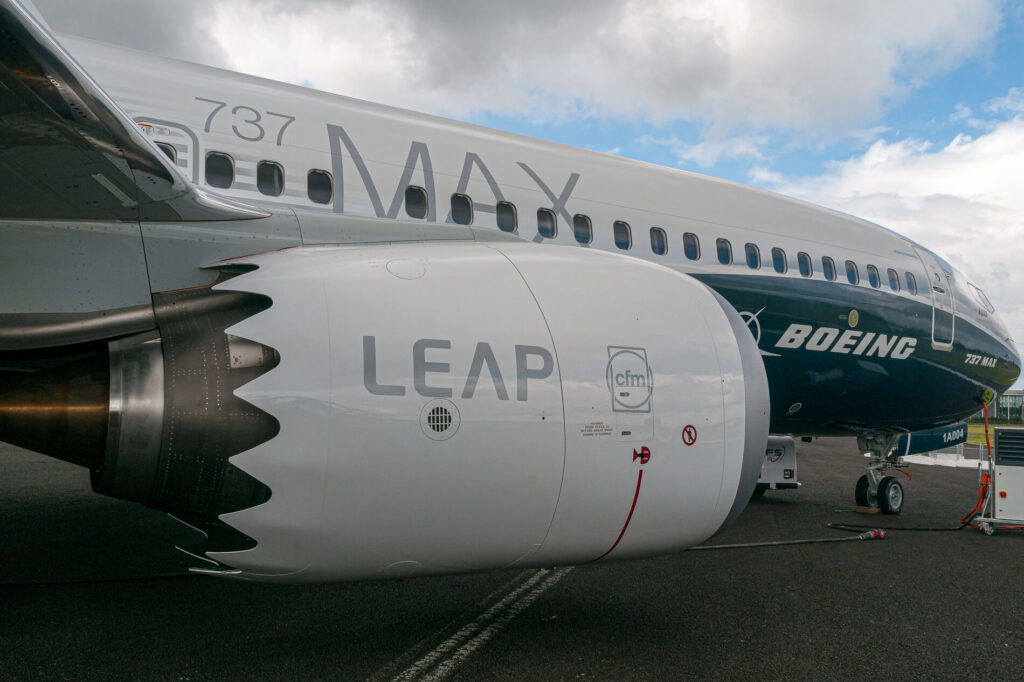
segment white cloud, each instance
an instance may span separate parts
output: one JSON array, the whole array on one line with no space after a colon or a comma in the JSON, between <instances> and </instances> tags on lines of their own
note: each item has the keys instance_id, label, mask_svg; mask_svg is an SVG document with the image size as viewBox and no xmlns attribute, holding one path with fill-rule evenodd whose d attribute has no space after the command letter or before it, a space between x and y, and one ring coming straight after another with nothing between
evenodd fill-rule
<instances>
[{"instance_id":1,"label":"white cloud","mask_svg":"<svg viewBox=\"0 0 1024 682\"><path fill-rule=\"evenodd\" d=\"M762 149L769 144L769 138L764 135L740 135L728 137L715 137L696 143L688 143L676 137L660 138L650 135L643 135L636 141L645 146L660 146L668 148L676 155L678 164L682 166L694 164L704 168L712 167L723 159L745 158L757 161L766 160Z\"/></svg>"},{"instance_id":2,"label":"white cloud","mask_svg":"<svg viewBox=\"0 0 1024 682\"><path fill-rule=\"evenodd\" d=\"M972 114L971 108L961 102L954 105L954 113L950 116L950 120L955 122L956 121L966 120L970 118Z\"/></svg>"},{"instance_id":3,"label":"white cloud","mask_svg":"<svg viewBox=\"0 0 1024 682\"><path fill-rule=\"evenodd\" d=\"M988 293L1018 342L1024 342L1024 169L1024 117L989 123L989 129L977 138L961 134L943 148L917 140L877 141L864 155L841 162L833 162L822 177L787 179L765 172L758 177L780 192L871 220L904 234L937 252L965 272Z\"/></svg>"},{"instance_id":4,"label":"white cloud","mask_svg":"<svg viewBox=\"0 0 1024 682\"><path fill-rule=\"evenodd\" d=\"M1010 89L1006 96L995 98L986 103L985 107L987 111L995 113L1008 113L1018 115L1024 115L1024 90L1015 87Z\"/></svg>"},{"instance_id":5,"label":"white cloud","mask_svg":"<svg viewBox=\"0 0 1024 682\"><path fill-rule=\"evenodd\" d=\"M37 0L55 28L234 68L366 99L456 116L485 112L547 120L587 117L616 117L663 123L679 120L703 121L716 139L741 126L781 127L825 135L872 120L892 99L903 97L917 85L979 53L1000 27L1002 4L997 0L964 3L951 0L858 1L750 0L497 0L485 3L423 2L416 0L209 0L184 0L166 5L110 0L103 4L73 0Z\"/></svg>"}]
</instances>

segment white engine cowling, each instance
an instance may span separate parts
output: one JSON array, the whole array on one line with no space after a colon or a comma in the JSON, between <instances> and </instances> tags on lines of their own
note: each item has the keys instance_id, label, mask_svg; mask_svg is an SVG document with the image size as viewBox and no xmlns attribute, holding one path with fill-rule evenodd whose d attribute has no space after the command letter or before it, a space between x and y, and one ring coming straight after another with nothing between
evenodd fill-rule
<instances>
[{"instance_id":1,"label":"white engine cowling","mask_svg":"<svg viewBox=\"0 0 1024 682\"><path fill-rule=\"evenodd\" d=\"M231 463L271 488L268 502L220 517L256 541L256 548L208 555L246 578L281 581L335 580L567 564L650 555L701 543L743 510L756 482L768 433L768 388L759 354L746 326L729 304L694 279L637 259L583 249L500 243L436 243L295 249L243 259L258 268L215 287L268 296L273 305L225 331L277 349L280 365L234 392L279 420L277 436L232 458Z\"/></svg>"}]
</instances>

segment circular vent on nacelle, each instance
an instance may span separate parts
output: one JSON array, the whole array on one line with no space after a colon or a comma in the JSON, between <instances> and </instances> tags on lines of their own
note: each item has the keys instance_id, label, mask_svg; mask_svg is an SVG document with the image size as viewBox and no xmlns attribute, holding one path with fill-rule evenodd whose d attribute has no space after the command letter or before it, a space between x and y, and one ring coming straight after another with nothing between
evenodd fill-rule
<instances>
[{"instance_id":1,"label":"circular vent on nacelle","mask_svg":"<svg viewBox=\"0 0 1024 682\"><path fill-rule=\"evenodd\" d=\"M428 414L427 421L429 428L437 433L441 433L448 430L451 426L452 422L452 417L450 411L440 405L431 409Z\"/></svg>"},{"instance_id":2,"label":"circular vent on nacelle","mask_svg":"<svg viewBox=\"0 0 1024 682\"><path fill-rule=\"evenodd\" d=\"M452 402L442 399L429 401L421 412L420 424L424 434L433 440L442 441L451 438L458 430L460 423L460 416L458 410Z\"/></svg>"}]
</instances>

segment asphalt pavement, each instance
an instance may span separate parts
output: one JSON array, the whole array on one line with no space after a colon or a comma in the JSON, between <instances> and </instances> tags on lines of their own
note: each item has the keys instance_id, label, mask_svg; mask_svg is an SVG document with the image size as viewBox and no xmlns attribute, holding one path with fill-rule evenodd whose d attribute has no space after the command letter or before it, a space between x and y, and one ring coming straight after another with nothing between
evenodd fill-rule
<instances>
[{"instance_id":1,"label":"asphalt pavement","mask_svg":"<svg viewBox=\"0 0 1024 682\"><path fill-rule=\"evenodd\" d=\"M162 513L92 494L84 469L0 444L0 679L250 680L349 679L567 680L760 679L1019 679L1024 669L1024 535L986 535L972 529L935 531L903 530L910 527L956 528L977 497L977 474L973 470L915 466L906 484L906 512L898 518L853 513L853 486L864 465L852 439L825 439L798 446L800 490L773 492L754 499L737 522L708 544L828 539L853 535L827 527L829 522L890 527L886 539L681 552L643 561L447 577L311 586L279 586L243 583L187 573L195 561L173 547L198 541L198 535Z\"/></svg>"}]
</instances>

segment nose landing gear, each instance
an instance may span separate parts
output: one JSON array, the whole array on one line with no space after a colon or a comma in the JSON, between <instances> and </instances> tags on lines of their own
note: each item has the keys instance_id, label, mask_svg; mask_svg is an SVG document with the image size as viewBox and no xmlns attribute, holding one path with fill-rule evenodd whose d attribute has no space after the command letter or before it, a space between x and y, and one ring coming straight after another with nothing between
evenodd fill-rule
<instances>
[{"instance_id":1,"label":"nose landing gear","mask_svg":"<svg viewBox=\"0 0 1024 682\"><path fill-rule=\"evenodd\" d=\"M887 514L901 514L904 501L904 492L901 482L894 477L883 475L887 469L901 466L901 459L896 450L898 435L884 435L879 437L873 436L858 436L858 444L861 450L870 454L871 460L866 469L866 474L858 479L855 489L855 499L858 506L876 508Z\"/></svg>"}]
</instances>

